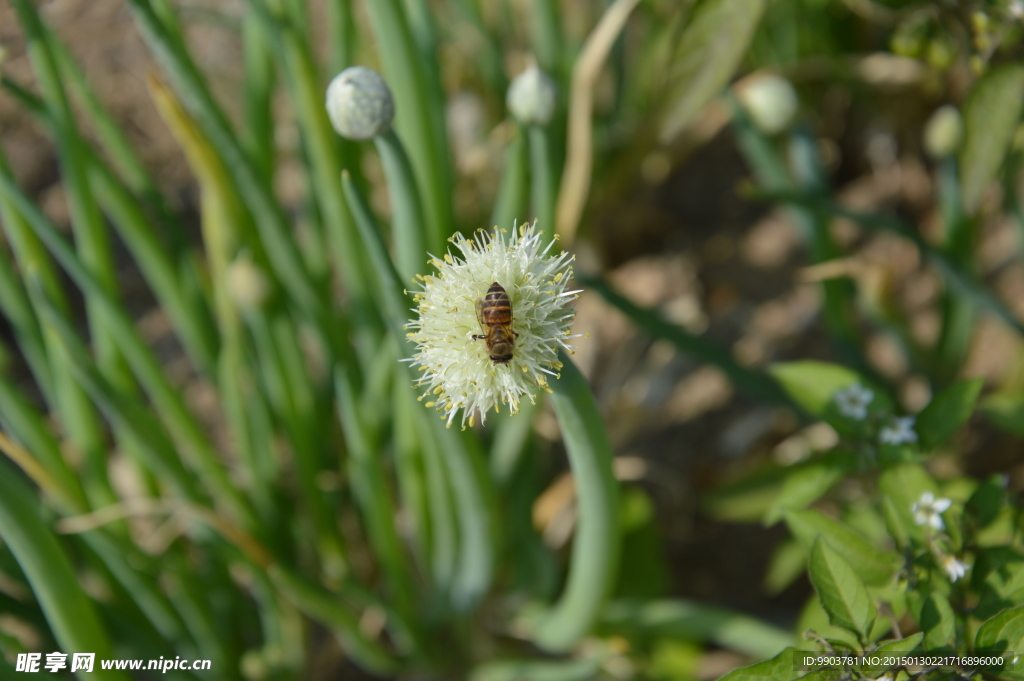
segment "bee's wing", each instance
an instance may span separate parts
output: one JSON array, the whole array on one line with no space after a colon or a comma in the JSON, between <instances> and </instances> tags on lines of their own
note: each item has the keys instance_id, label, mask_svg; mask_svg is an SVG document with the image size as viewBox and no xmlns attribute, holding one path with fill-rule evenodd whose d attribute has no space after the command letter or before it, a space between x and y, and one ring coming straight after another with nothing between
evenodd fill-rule
<instances>
[{"instance_id":1,"label":"bee's wing","mask_svg":"<svg viewBox=\"0 0 1024 681\"><path fill-rule=\"evenodd\" d=\"M482 298L475 301L475 307L478 321L480 325L482 330L487 330L487 326L484 319L483 310L484 301Z\"/></svg>"}]
</instances>

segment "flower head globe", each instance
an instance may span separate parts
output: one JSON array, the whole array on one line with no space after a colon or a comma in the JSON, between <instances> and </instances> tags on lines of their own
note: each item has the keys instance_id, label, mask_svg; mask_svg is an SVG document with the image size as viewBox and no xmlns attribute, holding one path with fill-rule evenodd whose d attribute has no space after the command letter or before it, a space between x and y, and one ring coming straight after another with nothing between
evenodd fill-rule
<instances>
[{"instance_id":1,"label":"flower head globe","mask_svg":"<svg viewBox=\"0 0 1024 681\"><path fill-rule=\"evenodd\" d=\"M538 390L550 391L547 377L557 377L561 364L558 359L559 348L571 351L571 329L579 290L568 290L574 258L565 253L551 253L555 241L544 237L535 224L514 229L511 235L505 230L479 231L472 240L457 234L449 239L457 251L431 261L437 269L436 275L417 275L423 289L414 293L419 315L407 325L409 339L418 347L411 360L423 372L415 385L425 390L420 399L440 411L450 427L460 410L462 426L472 425L478 412L483 423L489 410L500 411L500 404L508 404L513 415L524 397L533 402ZM506 291L511 309L512 358L506 362L491 358L487 328L477 308L496 282Z\"/></svg>"}]
</instances>

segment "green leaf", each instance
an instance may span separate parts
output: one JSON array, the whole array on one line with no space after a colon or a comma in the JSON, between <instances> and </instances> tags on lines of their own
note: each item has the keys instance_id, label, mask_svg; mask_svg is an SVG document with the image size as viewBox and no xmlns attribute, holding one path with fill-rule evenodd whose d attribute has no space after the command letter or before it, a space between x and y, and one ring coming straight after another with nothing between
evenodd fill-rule
<instances>
[{"instance_id":1,"label":"green leaf","mask_svg":"<svg viewBox=\"0 0 1024 681\"><path fill-rule=\"evenodd\" d=\"M680 37L668 68L666 90L672 103L662 122L660 137L663 142L670 141L691 123L707 103L725 87L745 54L764 10L764 0L711 0L701 4Z\"/></svg>"},{"instance_id":2,"label":"green leaf","mask_svg":"<svg viewBox=\"0 0 1024 681\"><path fill-rule=\"evenodd\" d=\"M793 634L756 619L724 608L687 601L686 600L617 600L608 605L602 619L602 629L610 632L627 632L638 637L654 637L706 641L710 641L722 647L756 657L769 657L793 643Z\"/></svg>"},{"instance_id":3,"label":"green leaf","mask_svg":"<svg viewBox=\"0 0 1024 681\"><path fill-rule=\"evenodd\" d=\"M801 650L814 651L819 649L819 640L838 641L832 644L834 649L856 650L860 648L855 636L845 629L830 624L828 614L825 610L817 593L815 591L806 599L793 630L799 636L797 645ZM805 637L806 632L813 632L814 637Z\"/></svg>"},{"instance_id":4,"label":"green leaf","mask_svg":"<svg viewBox=\"0 0 1024 681\"><path fill-rule=\"evenodd\" d=\"M980 484L971 495L965 506L966 512L976 521L978 528L983 528L994 522L1005 505L1006 495L1004 488L998 479L993 478Z\"/></svg>"},{"instance_id":5,"label":"green leaf","mask_svg":"<svg viewBox=\"0 0 1024 681\"><path fill-rule=\"evenodd\" d=\"M31 585L33 593L61 649L68 652L95 652L98 658L110 658L113 650L110 641L90 599L82 589L74 569L65 552L39 514L38 504L24 480L5 459L0 459L0 537L14 556ZM88 678L124 680L128 677L122 672L100 669L98 664Z\"/></svg>"},{"instance_id":6,"label":"green leaf","mask_svg":"<svg viewBox=\"0 0 1024 681\"><path fill-rule=\"evenodd\" d=\"M675 681L682 678L687 679L696 677L705 656L703 646L690 641L669 639L658 639L652 643L646 670L646 677L651 681Z\"/></svg>"},{"instance_id":7,"label":"green leaf","mask_svg":"<svg viewBox=\"0 0 1024 681\"><path fill-rule=\"evenodd\" d=\"M1007 607L1024 602L1024 555L1007 546L998 546L978 550L971 575L971 588L980 598L973 614L978 619L987 618Z\"/></svg>"},{"instance_id":8,"label":"green leaf","mask_svg":"<svg viewBox=\"0 0 1024 681\"><path fill-rule=\"evenodd\" d=\"M956 382L938 393L917 417L916 430L920 435L923 446L929 448L938 446L946 442L970 417L984 383L983 379L973 379Z\"/></svg>"},{"instance_id":9,"label":"green leaf","mask_svg":"<svg viewBox=\"0 0 1024 681\"><path fill-rule=\"evenodd\" d=\"M813 510L792 510L785 513L785 520L794 537L807 549L811 550L819 537L827 539L830 544L869 586L881 586L890 582L898 562L898 557L894 553L882 551L876 548L861 535L844 524Z\"/></svg>"},{"instance_id":10,"label":"green leaf","mask_svg":"<svg viewBox=\"0 0 1024 681\"><path fill-rule=\"evenodd\" d=\"M1003 653L1018 653L1024 649L1024 606L1002 611L981 625L975 638L975 650L979 652L984 651L996 654Z\"/></svg>"},{"instance_id":11,"label":"green leaf","mask_svg":"<svg viewBox=\"0 0 1024 681\"><path fill-rule=\"evenodd\" d=\"M979 408L985 416L997 426L1010 433L1024 437L1024 391L1019 392L1005 392L989 395L981 401Z\"/></svg>"},{"instance_id":12,"label":"green leaf","mask_svg":"<svg viewBox=\"0 0 1024 681\"><path fill-rule=\"evenodd\" d=\"M863 583L852 566L824 539L818 538L812 548L809 568L810 578L833 625L845 628L857 634L860 639L866 639L870 633L877 611Z\"/></svg>"},{"instance_id":13,"label":"green leaf","mask_svg":"<svg viewBox=\"0 0 1024 681\"><path fill-rule=\"evenodd\" d=\"M770 368L770 372L797 404L803 408L810 414L819 418L823 418L827 408L831 403L836 392L853 384L863 382L858 373L839 365L815 361L800 361L776 364Z\"/></svg>"},{"instance_id":14,"label":"green leaf","mask_svg":"<svg viewBox=\"0 0 1024 681\"><path fill-rule=\"evenodd\" d=\"M804 672L794 663L803 652L791 648L787 648L771 659L743 668L735 670L721 678L720 681L791 681L800 677Z\"/></svg>"},{"instance_id":15,"label":"green leaf","mask_svg":"<svg viewBox=\"0 0 1024 681\"><path fill-rule=\"evenodd\" d=\"M801 681L837 681L848 677L848 672L838 668L824 667L815 670L801 677Z\"/></svg>"},{"instance_id":16,"label":"green leaf","mask_svg":"<svg viewBox=\"0 0 1024 681\"><path fill-rule=\"evenodd\" d=\"M883 390L867 381L851 369L836 364L814 361L801 361L773 365L769 371L790 397L809 414L825 421L834 427L843 436L864 436L867 422L843 414L834 398L838 391L858 384L872 391L873 395L867 407L868 414L891 413L894 407L891 399Z\"/></svg>"},{"instance_id":17,"label":"green leaf","mask_svg":"<svg viewBox=\"0 0 1024 681\"><path fill-rule=\"evenodd\" d=\"M702 503L704 509L716 519L733 522L756 522L762 519L774 503L785 481L787 468L780 466L772 466L767 468L758 469L737 479L726 483L706 496Z\"/></svg>"},{"instance_id":18,"label":"green leaf","mask_svg":"<svg viewBox=\"0 0 1024 681\"><path fill-rule=\"evenodd\" d=\"M855 459L849 452L833 451L812 460L798 464L792 468L772 506L768 511L764 519L765 525L772 525L781 519L786 510L803 508L820 498L852 469Z\"/></svg>"},{"instance_id":19,"label":"green leaf","mask_svg":"<svg viewBox=\"0 0 1024 681\"><path fill-rule=\"evenodd\" d=\"M971 214L976 210L983 194L995 177L1008 150L1019 120L1024 99L1024 66L1014 64L995 69L979 80L972 90L964 110L965 142L960 156L961 176L961 190L966 211Z\"/></svg>"},{"instance_id":20,"label":"green leaf","mask_svg":"<svg viewBox=\"0 0 1024 681\"><path fill-rule=\"evenodd\" d=\"M936 492L935 484L923 469L917 464L906 464L884 470L879 478L879 486L886 513L886 518L891 534L899 540L900 545L904 545L909 539L923 544L925 536L924 528L916 524L913 515L912 507L926 491Z\"/></svg>"},{"instance_id":21,"label":"green leaf","mask_svg":"<svg viewBox=\"0 0 1024 681\"><path fill-rule=\"evenodd\" d=\"M779 543L772 555L764 579L764 588L771 596L780 593L803 573L808 553L807 549L794 539L790 539Z\"/></svg>"},{"instance_id":22,"label":"green leaf","mask_svg":"<svg viewBox=\"0 0 1024 681\"><path fill-rule=\"evenodd\" d=\"M1009 656L1002 665L988 667L999 671L998 678L1009 679L1024 679L1024 656L1019 655L1024 648L1024 606L1001 612L987 621L979 628L975 642L975 653L982 656L995 655Z\"/></svg>"},{"instance_id":23,"label":"green leaf","mask_svg":"<svg viewBox=\"0 0 1024 681\"><path fill-rule=\"evenodd\" d=\"M871 654L872 656L876 655L882 657L904 653L908 653L917 649L924 637L923 633L919 632L903 639L887 641L879 644ZM882 664L877 665L861 665L859 668L864 675L870 677L877 677L889 666Z\"/></svg>"},{"instance_id":24,"label":"green leaf","mask_svg":"<svg viewBox=\"0 0 1024 681\"><path fill-rule=\"evenodd\" d=\"M902 639L884 642L878 645L875 651L879 654L909 652L915 650L919 645L924 637L923 633L919 632Z\"/></svg>"},{"instance_id":25,"label":"green leaf","mask_svg":"<svg viewBox=\"0 0 1024 681\"><path fill-rule=\"evenodd\" d=\"M955 642L956 630L956 618L948 599L945 595L937 591L932 591L922 597L920 593L914 592L908 593L908 597L911 601L911 609L919 626L925 635L921 646L928 651L949 650L951 644Z\"/></svg>"}]
</instances>

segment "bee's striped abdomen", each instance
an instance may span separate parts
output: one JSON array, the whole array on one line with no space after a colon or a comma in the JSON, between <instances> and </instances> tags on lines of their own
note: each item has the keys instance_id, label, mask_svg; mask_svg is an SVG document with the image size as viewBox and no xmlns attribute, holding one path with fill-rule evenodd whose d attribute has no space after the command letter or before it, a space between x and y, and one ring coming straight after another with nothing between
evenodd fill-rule
<instances>
[{"instance_id":1,"label":"bee's striped abdomen","mask_svg":"<svg viewBox=\"0 0 1024 681\"><path fill-rule=\"evenodd\" d=\"M489 326L510 324L512 320L512 312L510 299L504 288L499 283L494 282L487 291L481 307L481 315L483 323Z\"/></svg>"}]
</instances>

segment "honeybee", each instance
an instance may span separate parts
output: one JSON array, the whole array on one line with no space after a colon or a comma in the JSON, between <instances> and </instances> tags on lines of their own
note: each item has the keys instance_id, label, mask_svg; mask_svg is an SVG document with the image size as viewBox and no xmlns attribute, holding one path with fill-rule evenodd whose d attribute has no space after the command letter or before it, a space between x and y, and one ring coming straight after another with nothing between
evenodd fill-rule
<instances>
[{"instance_id":1,"label":"honeybee","mask_svg":"<svg viewBox=\"0 0 1024 681\"><path fill-rule=\"evenodd\" d=\"M480 335L473 335L473 340L483 339L490 359L497 364L507 364L513 357L514 339L520 335L512 329L512 306L508 295L504 288L495 281L489 288L484 298L477 300L476 305L478 319L482 329L486 330L486 334Z\"/></svg>"}]
</instances>

